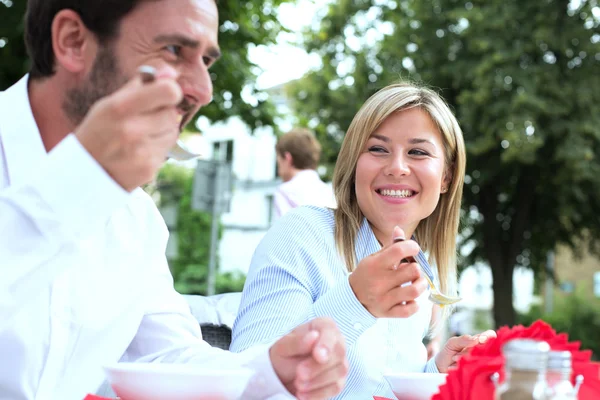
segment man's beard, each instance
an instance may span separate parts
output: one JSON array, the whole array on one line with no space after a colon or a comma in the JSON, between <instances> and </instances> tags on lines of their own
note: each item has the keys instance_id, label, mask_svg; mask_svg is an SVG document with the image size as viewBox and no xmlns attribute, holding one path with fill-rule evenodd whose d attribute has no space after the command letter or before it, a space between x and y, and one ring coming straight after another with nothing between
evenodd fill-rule
<instances>
[{"instance_id":1,"label":"man's beard","mask_svg":"<svg viewBox=\"0 0 600 400\"><path fill-rule=\"evenodd\" d=\"M113 93L126 83L128 79L121 71L118 65L118 61L114 55L112 46L108 45L101 47L97 55L87 80L80 85L67 91L62 107L68 118L76 125L80 124L94 103L104 97Z\"/></svg>"},{"instance_id":2,"label":"man's beard","mask_svg":"<svg viewBox=\"0 0 600 400\"><path fill-rule=\"evenodd\" d=\"M62 107L67 116L75 126L79 125L87 114L92 106L100 99L111 94L121 88L130 78L123 73L120 68L112 46L108 45L101 47L97 55L87 80L80 85L67 91ZM184 113L184 119L180 127L181 131L184 125L193 114L195 105L186 98L183 98L181 102L176 107Z\"/></svg>"}]
</instances>

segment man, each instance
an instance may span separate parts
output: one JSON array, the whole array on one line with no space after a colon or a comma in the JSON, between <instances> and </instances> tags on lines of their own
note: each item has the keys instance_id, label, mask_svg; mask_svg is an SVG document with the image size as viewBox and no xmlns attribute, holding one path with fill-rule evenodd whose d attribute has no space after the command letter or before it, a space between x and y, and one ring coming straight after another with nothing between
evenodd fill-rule
<instances>
[{"instance_id":1,"label":"man","mask_svg":"<svg viewBox=\"0 0 600 400\"><path fill-rule=\"evenodd\" d=\"M316 170L320 158L321 146L312 132L306 129L297 128L281 136L276 145L276 152L278 173L283 182L277 189L274 195L274 205L276 217L282 216L295 207L303 205L312 205L326 207L335 207L335 199L331 188L321 180Z\"/></svg>"},{"instance_id":2,"label":"man","mask_svg":"<svg viewBox=\"0 0 600 400\"><path fill-rule=\"evenodd\" d=\"M122 361L208 364L212 359L236 365L247 365L257 371L242 398L263 398L279 394L315 399L333 396L341 389L347 370L343 338L330 320L315 319L268 347L237 355L210 348L201 338L199 328L182 297L175 292L164 254L168 232L152 200L139 187L152 179L174 144L182 128L213 95L208 69L220 56L217 42L218 16L215 0L29 0L26 21L26 41L32 61L31 73L0 96L0 399L79 399L96 390L103 380L102 366ZM137 72L140 65L152 66L157 72L155 82L143 83Z\"/></svg>"}]
</instances>

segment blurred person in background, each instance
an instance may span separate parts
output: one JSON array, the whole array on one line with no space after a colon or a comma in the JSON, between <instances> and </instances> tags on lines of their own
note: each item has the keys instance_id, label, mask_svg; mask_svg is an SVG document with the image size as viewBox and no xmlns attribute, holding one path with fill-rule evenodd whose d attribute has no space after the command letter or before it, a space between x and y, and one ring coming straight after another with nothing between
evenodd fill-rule
<instances>
[{"instance_id":1,"label":"blurred person in background","mask_svg":"<svg viewBox=\"0 0 600 400\"><path fill-rule=\"evenodd\" d=\"M456 119L443 99L432 90L410 84L395 84L382 89L366 101L354 118L344 138L334 171L333 186L337 202L336 210L319 207L301 207L290 212L271 228L257 248L250 266L239 311L233 329L232 351L242 351L255 344L271 341L311 318L326 316L335 320L346 339L350 368L346 389L335 399L366 399L375 396L396 398L383 375L387 372L447 372L468 349L496 336L493 330L477 335L450 338L429 362L422 338L432 332L432 302L428 299L429 287L422 275L427 272L443 293L453 296L456 292L456 249L466 158L462 132ZM416 262L402 262L412 256L430 268L422 273Z\"/></svg>"},{"instance_id":2,"label":"blurred person in background","mask_svg":"<svg viewBox=\"0 0 600 400\"><path fill-rule=\"evenodd\" d=\"M276 190L274 196L274 207L276 217L281 217L294 208L303 205L311 205L335 208L335 199L331 187L322 181L316 170L321 156L321 147L313 132L307 129L296 128L280 137L276 145L276 150L278 173L283 182Z\"/></svg>"},{"instance_id":3,"label":"blurred person in background","mask_svg":"<svg viewBox=\"0 0 600 400\"><path fill-rule=\"evenodd\" d=\"M27 46L32 61L30 73L0 95L0 359L0 399L53 399L80 400L104 381L103 366L123 361L200 364L209 368L213 364L253 368L256 372L242 398L259 400L274 395L304 399L325 399L338 393L346 376L344 341L332 320L313 319L280 340L238 355L215 349L202 340L199 327L183 297L175 291L165 255L168 231L152 199L140 187L153 179L182 130L200 108L211 101L213 89L208 69L219 59L217 6L214 0L28 0L25 24ZM156 71L155 80L143 83L137 70L144 64Z\"/></svg>"}]
</instances>

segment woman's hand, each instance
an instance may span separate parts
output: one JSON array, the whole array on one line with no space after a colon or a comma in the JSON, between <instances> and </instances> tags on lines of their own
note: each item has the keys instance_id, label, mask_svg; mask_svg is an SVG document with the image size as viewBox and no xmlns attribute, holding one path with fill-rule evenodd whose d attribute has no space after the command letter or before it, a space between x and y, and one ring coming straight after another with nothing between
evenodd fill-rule
<instances>
[{"instance_id":1,"label":"woman's hand","mask_svg":"<svg viewBox=\"0 0 600 400\"><path fill-rule=\"evenodd\" d=\"M449 367L455 366L460 357L469 352L470 349L475 346L486 343L491 338L497 338L496 332L491 329L480 334L472 336L470 335L464 335L450 338L446 343L442 350L438 353L435 359L436 365L440 373L446 373Z\"/></svg>"},{"instance_id":2,"label":"woman's hand","mask_svg":"<svg viewBox=\"0 0 600 400\"><path fill-rule=\"evenodd\" d=\"M420 249L416 242L409 240L387 245L380 251L362 260L349 278L350 285L356 297L367 310L374 316L380 318L406 318L418 312L418 304L414 301L427 289L428 284L421 276L419 267L416 263L400 262L406 258L415 257L419 253ZM404 237L404 234L400 228L396 227L393 233L393 237Z\"/></svg>"}]
</instances>

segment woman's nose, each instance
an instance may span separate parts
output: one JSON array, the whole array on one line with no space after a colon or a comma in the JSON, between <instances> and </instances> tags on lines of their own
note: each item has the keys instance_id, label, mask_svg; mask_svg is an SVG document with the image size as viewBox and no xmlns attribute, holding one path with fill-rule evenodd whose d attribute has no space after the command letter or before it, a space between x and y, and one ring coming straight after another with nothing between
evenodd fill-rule
<instances>
[{"instance_id":1,"label":"woman's nose","mask_svg":"<svg viewBox=\"0 0 600 400\"><path fill-rule=\"evenodd\" d=\"M391 157L385 171L386 175L395 176L401 176L410 174L410 170L409 165L404 155L400 154L401 155L395 155Z\"/></svg>"}]
</instances>

